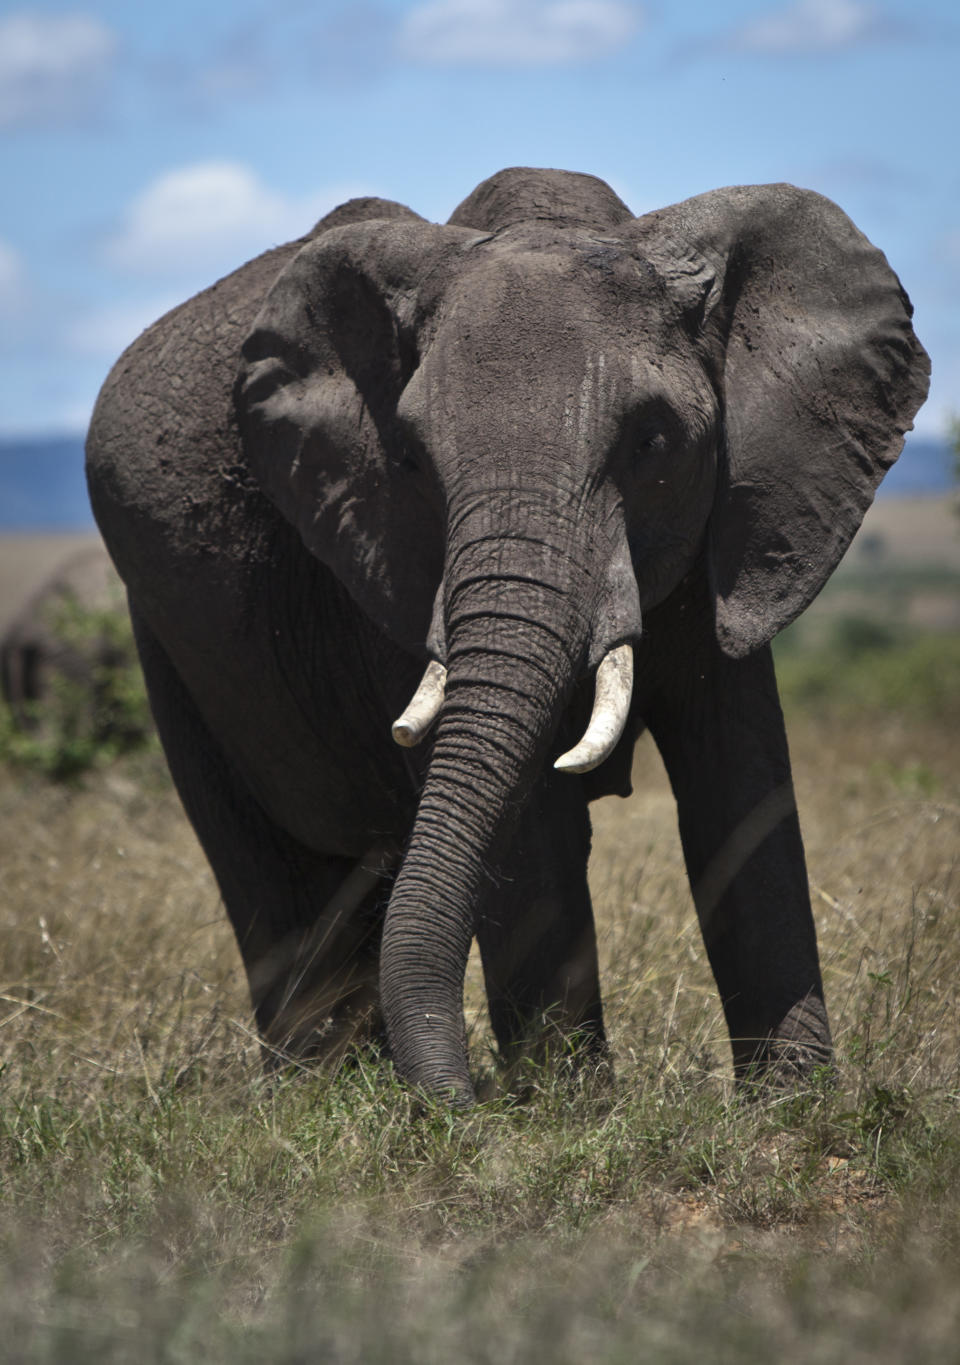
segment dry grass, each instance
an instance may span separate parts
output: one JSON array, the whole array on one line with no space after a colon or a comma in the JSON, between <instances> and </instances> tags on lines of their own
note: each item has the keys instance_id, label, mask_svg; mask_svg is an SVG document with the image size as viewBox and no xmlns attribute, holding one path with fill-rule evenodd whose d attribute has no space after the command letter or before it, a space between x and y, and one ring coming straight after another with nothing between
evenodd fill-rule
<instances>
[{"instance_id":1,"label":"dry grass","mask_svg":"<svg viewBox=\"0 0 960 1365\"><path fill-rule=\"evenodd\" d=\"M375 1057L339 1074L261 1079L240 964L209 873L153 756L128 759L71 790L5 771L0 776L0 1200L0 1299L10 1360L528 1361L761 1360L776 1352L821 1361L952 1359L960 1309L960 1168L958 983L960 979L960 735L939 723L893 715L815 720L798 713L791 728L798 791L840 1067L838 1085L752 1106L733 1098L724 1028L684 881L671 796L653 747L640 748L635 799L596 807L593 874L616 1077L607 1087L570 1086L550 1070L533 1076L529 1103L491 1102L466 1119L417 1109ZM488 1065L476 969L467 988L477 1065Z\"/></svg>"}]
</instances>

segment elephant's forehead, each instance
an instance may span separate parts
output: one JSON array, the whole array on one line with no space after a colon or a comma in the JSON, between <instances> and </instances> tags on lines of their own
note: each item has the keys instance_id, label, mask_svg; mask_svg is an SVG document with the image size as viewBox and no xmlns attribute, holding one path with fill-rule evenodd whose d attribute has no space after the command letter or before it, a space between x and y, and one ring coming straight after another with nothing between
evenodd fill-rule
<instances>
[{"instance_id":1,"label":"elephant's forehead","mask_svg":"<svg viewBox=\"0 0 960 1365\"><path fill-rule=\"evenodd\" d=\"M651 264L626 243L614 237L571 230L542 231L511 229L466 250L447 297L446 316L468 321L472 330L490 328L502 342L504 332L527 331L546 345L562 334L601 334L611 338L618 330L660 336L669 324L665 283Z\"/></svg>"}]
</instances>

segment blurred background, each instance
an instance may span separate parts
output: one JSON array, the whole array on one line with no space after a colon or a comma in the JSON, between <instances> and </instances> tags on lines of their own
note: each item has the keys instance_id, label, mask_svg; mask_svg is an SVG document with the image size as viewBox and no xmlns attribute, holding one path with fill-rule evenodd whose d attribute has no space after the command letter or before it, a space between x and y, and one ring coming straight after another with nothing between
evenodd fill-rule
<instances>
[{"instance_id":1,"label":"blurred background","mask_svg":"<svg viewBox=\"0 0 960 1365\"><path fill-rule=\"evenodd\" d=\"M0 1318L10 1361L307 1361L332 1361L707 1360L938 1361L955 1358L960 1299L960 432L960 173L957 160L960 17L955 0L536 0L64 0L0 3L0 674ZM930 398L846 558L813 607L775 643L837 1055L837 1083L767 1105L732 1104L728 1042L686 884L670 787L648 738L637 746L633 800L596 802L591 870L615 1082L601 1096L531 1072L527 1104L484 1104L467 1124L416 1109L376 1056L334 1075L262 1077L243 973L216 888L170 785L152 730L122 598L90 519L83 478L83 435L99 387L120 351L161 314L263 249L298 236L346 197L378 194L442 222L480 180L511 164L598 174L639 214L725 184L788 181L832 197L887 256L914 302L916 328L934 364ZM479 963L471 960L466 1003L474 1066L494 1084Z\"/></svg>"}]
</instances>

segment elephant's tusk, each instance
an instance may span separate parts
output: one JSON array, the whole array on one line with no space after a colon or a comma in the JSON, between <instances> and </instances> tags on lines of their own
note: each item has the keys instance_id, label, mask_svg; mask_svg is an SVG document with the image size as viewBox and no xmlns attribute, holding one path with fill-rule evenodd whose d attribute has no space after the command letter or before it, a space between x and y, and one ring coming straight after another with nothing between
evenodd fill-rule
<instances>
[{"instance_id":1,"label":"elephant's tusk","mask_svg":"<svg viewBox=\"0 0 960 1365\"><path fill-rule=\"evenodd\" d=\"M586 732L578 745L558 758L554 765L557 770L570 773L584 773L596 767L610 755L621 737L628 717L633 685L633 652L631 644L624 644L606 653L597 670L593 710Z\"/></svg>"},{"instance_id":2,"label":"elephant's tusk","mask_svg":"<svg viewBox=\"0 0 960 1365\"><path fill-rule=\"evenodd\" d=\"M447 671L443 665L435 661L431 661L412 700L392 727L392 735L396 743L404 747L413 747L419 743L435 720L443 704Z\"/></svg>"}]
</instances>

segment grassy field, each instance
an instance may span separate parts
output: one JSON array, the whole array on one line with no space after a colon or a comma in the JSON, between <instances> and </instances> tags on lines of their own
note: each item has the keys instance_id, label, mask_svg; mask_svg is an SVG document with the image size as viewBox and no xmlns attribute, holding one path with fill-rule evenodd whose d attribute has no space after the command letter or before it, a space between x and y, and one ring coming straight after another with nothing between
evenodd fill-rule
<instances>
[{"instance_id":1,"label":"grassy field","mask_svg":"<svg viewBox=\"0 0 960 1365\"><path fill-rule=\"evenodd\" d=\"M683 875L672 800L653 746L639 746L634 799L597 804L592 868L615 1078L571 1085L561 1068L529 1073L523 1103L497 1091L475 962L466 993L476 1070L491 1097L466 1118L415 1105L376 1056L364 1056L336 1075L304 1071L267 1082L260 1073L240 963L210 876L154 751L125 756L66 786L13 762L0 766L0 1357L9 1362L553 1362L716 1361L919 1362L957 1359L960 1312L960 641L956 636L860 633L835 611L815 651L786 639L780 659L839 1073L799 1094L745 1103L732 1092L726 1036Z\"/></svg>"}]
</instances>

